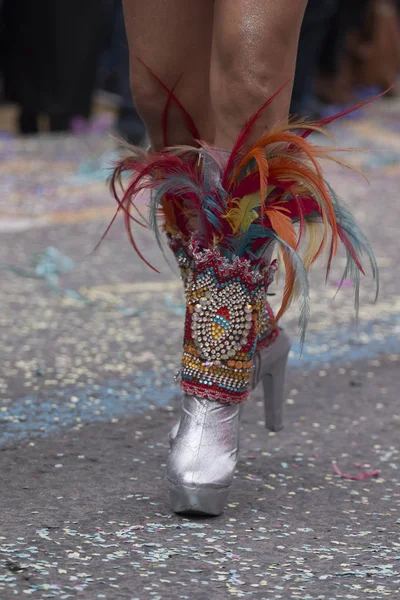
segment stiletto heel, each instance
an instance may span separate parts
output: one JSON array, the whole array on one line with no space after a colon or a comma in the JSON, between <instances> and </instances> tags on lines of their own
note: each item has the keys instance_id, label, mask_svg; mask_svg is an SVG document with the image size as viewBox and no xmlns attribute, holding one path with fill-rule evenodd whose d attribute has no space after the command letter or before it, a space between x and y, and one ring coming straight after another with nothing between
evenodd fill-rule
<instances>
[{"instance_id":1,"label":"stiletto heel","mask_svg":"<svg viewBox=\"0 0 400 600\"><path fill-rule=\"evenodd\" d=\"M263 384L264 398L265 424L267 429L276 432L283 428L283 411L285 374L288 356L288 352L270 368L269 372L264 375L262 379Z\"/></svg>"}]
</instances>

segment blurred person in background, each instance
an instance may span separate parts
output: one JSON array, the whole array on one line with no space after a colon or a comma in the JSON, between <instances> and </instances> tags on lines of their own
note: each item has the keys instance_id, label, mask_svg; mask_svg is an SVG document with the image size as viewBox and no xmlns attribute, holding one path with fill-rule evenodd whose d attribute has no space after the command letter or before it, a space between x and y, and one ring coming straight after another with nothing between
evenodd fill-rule
<instances>
[{"instance_id":1,"label":"blurred person in background","mask_svg":"<svg viewBox=\"0 0 400 600\"><path fill-rule=\"evenodd\" d=\"M316 88L318 79L320 58L322 49L331 24L332 19L337 12L340 0L308 0L300 35L296 67L290 111L294 115L305 116L318 119L318 103L316 95Z\"/></svg>"},{"instance_id":2,"label":"blurred person in background","mask_svg":"<svg viewBox=\"0 0 400 600\"><path fill-rule=\"evenodd\" d=\"M395 0L370 0L362 8L362 18L353 25L353 31L349 37L347 47L348 57L351 67L352 85L376 86L381 89L386 89L390 86L394 86L390 95L397 94L396 80L400 72L400 16L399 9L400 3Z\"/></svg>"},{"instance_id":3,"label":"blurred person in background","mask_svg":"<svg viewBox=\"0 0 400 600\"><path fill-rule=\"evenodd\" d=\"M317 91L319 99L326 104L347 104L353 102L354 78L353 67L349 52L350 48L350 41L356 39L363 28L368 10L373 0L353 0L349 2L345 0L338 0L336 9L330 20L329 27L324 38L319 61L319 75Z\"/></svg>"},{"instance_id":4,"label":"blurred person in background","mask_svg":"<svg viewBox=\"0 0 400 600\"><path fill-rule=\"evenodd\" d=\"M118 96L117 120L116 124L119 135L125 140L132 144L138 145L145 142L146 129L134 106L130 85L129 66L129 52L125 29L122 0L104 0L105 10L106 33L105 50L100 62L99 87L109 91Z\"/></svg>"},{"instance_id":5,"label":"blurred person in background","mask_svg":"<svg viewBox=\"0 0 400 600\"><path fill-rule=\"evenodd\" d=\"M33 134L38 132L40 115L47 115L50 132L68 131L72 117L79 116L86 119L91 115L92 97L103 36L104 21L103 4L98 0L3 0L1 21L3 25L3 70L6 99L19 105L18 128L21 134Z\"/></svg>"},{"instance_id":6,"label":"blurred person in background","mask_svg":"<svg viewBox=\"0 0 400 600\"><path fill-rule=\"evenodd\" d=\"M364 86L372 86L383 90L395 84L400 67L400 46L399 3L393 0L309 0L305 14L300 37L295 79L291 107L291 113L318 119L325 111L325 105L347 105L355 102L355 94Z\"/></svg>"}]
</instances>

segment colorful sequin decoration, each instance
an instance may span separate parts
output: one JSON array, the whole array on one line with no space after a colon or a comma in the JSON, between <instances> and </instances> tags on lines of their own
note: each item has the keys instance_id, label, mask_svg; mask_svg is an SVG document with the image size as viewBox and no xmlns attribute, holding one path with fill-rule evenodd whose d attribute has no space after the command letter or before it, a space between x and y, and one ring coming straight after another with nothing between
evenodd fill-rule
<instances>
[{"instance_id":1,"label":"colorful sequin decoration","mask_svg":"<svg viewBox=\"0 0 400 600\"><path fill-rule=\"evenodd\" d=\"M249 392L252 368L252 359L261 335L272 341L271 329L266 331L266 324L271 322L271 313L265 311L267 289L277 268L275 264L263 263L255 271L248 261L238 257L230 262L216 250L201 250L192 244L189 250L171 242L185 285L186 307L185 328L181 375L181 384L184 392L222 402L239 403L247 399Z\"/></svg>"},{"instance_id":2,"label":"colorful sequin decoration","mask_svg":"<svg viewBox=\"0 0 400 600\"><path fill-rule=\"evenodd\" d=\"M266 300L264 310L262 316L261 332L257 344L257 351L260 351L266 348L275 342L275 341L279 335L280 328L277 325L274 313L267 299Z\"/></svg>"}]
</instances>

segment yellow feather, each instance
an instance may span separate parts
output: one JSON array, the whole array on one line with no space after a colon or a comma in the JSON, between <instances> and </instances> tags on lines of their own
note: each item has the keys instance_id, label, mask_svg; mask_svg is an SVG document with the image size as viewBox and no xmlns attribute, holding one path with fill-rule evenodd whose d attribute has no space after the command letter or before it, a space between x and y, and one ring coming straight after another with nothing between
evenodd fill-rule
<instances>
[{"instance_id":1,"label":"yellow feather","mask_svg":"<svg viewBox=\"0 0 400 600\"><path fill-rule=\"evenodd\" d=\"M213 240L212 247L217 247L223 238L220 236L216 236L218 235L213 234Z\"/></svg>"},{"instance_id":2,"label":"yellow feather","mask_svg":"<svg viewBox=\"0 0 400 600\"><path fill-rule=\"evenodd\" d=\"M253 221L258 218L258 213L253 209L260 207L261 201L260 192L256 192L251 194L247 195L242 198L235 198L230 201L230 204L236 205L236 208L232 208L224 217L229 223L235 235L240 230L246 233Z\"/></svg>"},{"instance_id":3,"label":"yellow feather","mask_svg":"<svg viewBox=\"0 0 400 600\"><path fill-rule=\"evenodd\" d=\"M303 258L303 262L307 271L314 261L320 247L324 239L324 232L322 223L316 222L311 222L309 223L305 223L307 229L308 239L308 244L305 252Z\"/></svg>"}]
</instances>

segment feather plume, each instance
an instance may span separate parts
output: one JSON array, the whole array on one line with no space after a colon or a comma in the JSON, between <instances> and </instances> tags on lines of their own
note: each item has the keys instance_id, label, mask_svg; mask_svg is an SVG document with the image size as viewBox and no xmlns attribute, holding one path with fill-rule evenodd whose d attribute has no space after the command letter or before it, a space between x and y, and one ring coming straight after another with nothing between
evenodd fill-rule
<instances>
[{"instance_id":1,"label":"feather plume","mask_svg":"<svg viewBox=\"0 0 400 600\"><path fill-rule=\"evenodd\" d=\"M275 204L271 208L267 208L266 211L271 227L282 240L293 249L295 249L297 245L296 233L291 218L286 214L288 211L283 205Z\"/></svg>"},{"instance_id":2,"label":"feather plume","mask_svg":"<svg viewBox=\"0 0 400 600\"><path fill-rule=\"evenodd\" d=\"M192 118L175 94L174 90L181 77L180 75L174 87L174 88L170 89L144 61L140 57L136 57L139 62L143 65L150 74L160 85L168 94L168 97L166 105L166 111L163 112L166 116L170 103L172 99L182 114L189 131L192 135L194 140L200 139L200 135L198 130ZM166 131L165 136L166 138Z\"/></svg>"},{"instance_id":3,"label":"feather plume","mask_svg":"<svg viewBox=\"0 0 400 600\"><path fill-rule=\"evenodd\" d=\"M365 236L356 225L351 214L325 181L320 160L331 160L347 168L347 163L335 155L338 149L311 145L307 138L312 131L324 132L323 123L309 124L298 120L266 132L257 141L252 139L255 126L280 90L269 99L248 121L239 135L231 153L226 154L201 140L192 120L175 95L175 86L171 91L155 76L169 95L163 121L166 128L168 110L172 101L181 111L188 128L196 139L193 146L166 147L162 152L147 152L133 147L130 155L117 165L112 176L110 186L117 203L117 214L122 211L131 243L144 261L133 236L133 225L149 226L154 231L158 245L163 249L163 232L179 237L187 243L192 238L204 248L216 248L227 258L238 256L250 261L253 268L257 269L266 250L274 242L277 246L286 271L282 303L276 319L281 317L294 299L301 299L299 324L303 341L309 310L309 288L307 272L326 249L327 255L326 277L340 242L345 248L348 260L342 278L352 277L355 287L355 303L358 308L360 276L363 272L361 260L363 252L369 258L378 293L379 283L376 260ZM143 192L150 193L149 218L144 220L136 203L137 195ZM300 252L303 236L306 241L302 258ZM131 176L127 184L125 179L128 172Z\"/></svg>"},{"instance_id":4,"label":"feather plume","mask_svg":"<svg viewBox=\"0 0 400 600\"><path fill-rule=\"evenodd\" d=\"M267 108L275 99L284 88L289 84L289 79L252 115L242 129L234 145L222 177L222 181L225 189L229 189L230 180L247 148L252 135L254 131L255 126L265 112Z\"/></svg>"},{"instance_id":5,"label":"feather plume","mask_svg":"<svg viewBox=\"0 0 400 600\"><path fill-rule=\"evenodd\" d=\"M300 255L282 239L277 236L275 238L279 248L280 248L285 266L286 276L283 297L281 306L276 316L277 323L294 299L300 299L299 321L298 319L300 334L301 344L304 343L309 315L309 283L306 269Z\"/></svg>"}]
</instances>

